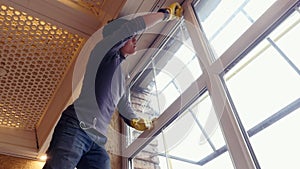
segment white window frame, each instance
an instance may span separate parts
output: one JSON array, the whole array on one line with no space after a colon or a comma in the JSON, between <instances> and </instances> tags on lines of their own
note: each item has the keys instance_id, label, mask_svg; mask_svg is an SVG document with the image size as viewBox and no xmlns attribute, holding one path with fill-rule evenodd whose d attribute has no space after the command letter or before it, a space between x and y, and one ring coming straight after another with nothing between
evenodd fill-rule
<instances>
[{"instance_id":1,"label":"white window frame","mask_svg":"<svg viewBox=\"0 0 300 169\"><path fill-rule=\"evenodd\" d=\"M252 26L215 61L213 60L213 56L208 43L204 37L204 34L198 25L198 22L194 13L192 5L193 0L186 0L183 5L184 11L184 17L188 22L193 24L187 27L192 39L193 44L197 44L195 49L202 65L203 73L187 90L182 93L181 97L177 98L162 114L157 120L155 127L151 130L143 132L139 137L144 139L137 139L127 147L125 144L122 153L122 169L129 169L130 164L135 155L147 145L151 141L153 137L159 134L162 128L171 123L178 114L182 112L182 109L190 105L191 101L196 98L204 90L208 89L217 116L220 120L220 126L223 133L226 144L233 163L234 167L238 169L255 169L259 167L255 165L255 158L251 152L251 147L246 143L249 141L247 136L243 133L236 117L230 101L228 98L226 90L223 84L223 80L220 75L225 72L228 67L233 63L257 41L261 40L261 36L269 30L283 16L294 6L298 3L298 0L292 0L276 1ZM126 144L126 139L121 141Z\"/></svg>"}]
</instances>

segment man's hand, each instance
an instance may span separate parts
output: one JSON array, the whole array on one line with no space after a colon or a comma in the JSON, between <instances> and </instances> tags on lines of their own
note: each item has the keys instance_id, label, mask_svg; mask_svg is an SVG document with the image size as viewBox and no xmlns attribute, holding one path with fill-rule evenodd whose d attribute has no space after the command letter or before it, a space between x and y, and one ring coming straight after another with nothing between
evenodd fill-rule
<instances>
[{"instance_id":1,"label":"man's hand","mask_svg":"<svg viewBox=\"0 0 300 169\"><path fill-rule=\"evenodd\" d=\"M132 119L131 122L131 126L136 129L140 131L142 131L149 130L153 128L153 123L155 119L151 120L148 120L140 118L141 119Z\"/></svg>"},{"instance_id":2,"label":"man's hand","mask_svg":"<svg viewBox=\"0 0 300 169\"><path fill-rule=\"evenodd\" d=\"M172 4L167 8L170 10L170 14L176 16L177 17L181 17L183 12L183 10L181 6L178 2L176 2Z\"/></svg>"},{"instance_id":3,"label":"man's hand","mask_svg":"<svg viewBox=\"0 0 300 169\"><path fill-rule=\"evenodd\" d=\"M165 8L162 8L158 10L158 12L162 12L163 13L168 14L165 18L165 20L171 20L176 18L180 18L182 16L183 10L181 6L178 2L174 2L176 3L172 3L169 7Z\"/></svg>"}]
</instances>

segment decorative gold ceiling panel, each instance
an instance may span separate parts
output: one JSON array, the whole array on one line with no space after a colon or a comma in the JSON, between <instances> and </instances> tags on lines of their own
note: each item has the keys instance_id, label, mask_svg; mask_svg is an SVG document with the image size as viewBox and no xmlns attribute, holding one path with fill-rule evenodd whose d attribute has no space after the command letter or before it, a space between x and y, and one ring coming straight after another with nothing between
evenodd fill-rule
<instances>
[{"instance_id":1,"label":"decorative gold ceiling panel","mask_svg":"<svg viewBox=\"0 0 300 169\"><path fill-rule=\"evenodd\" d=\"M103 9L103 7L105 0L70 0L74 3L92 12L94 15L99 16Z\"/></svg>"},{"instance_id":2,"label":"decorative gold ceiling panel","mask_svg":"<svg viewBox=\"0 0 300 169\"><path fill-rule=\"evenodd\" d=\"M69 32L66 30L21 11L5 5L0 4L0 126L18 128L29 130L33 130L45 111L51 99L69 67L85 41L83 37Z\"/></svg>"}]
</instances>

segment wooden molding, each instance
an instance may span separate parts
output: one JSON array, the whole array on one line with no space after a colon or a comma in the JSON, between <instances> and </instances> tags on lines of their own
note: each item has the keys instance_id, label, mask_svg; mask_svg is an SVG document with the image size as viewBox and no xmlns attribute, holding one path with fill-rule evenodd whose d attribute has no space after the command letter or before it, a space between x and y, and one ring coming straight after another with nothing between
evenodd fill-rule
<instances>
[{"instance_id":1,"label":"wooden molding","mask_svg":"<svg viewBox=\"0 0 300 169\"><path fill-rule=\"evenodd\" d=\"M0 128L0 153L13 156L30 158L35 159L37 156L38 149L37 148L35 131L26 130L13 128Z\"/></svg>"}]
</instances>

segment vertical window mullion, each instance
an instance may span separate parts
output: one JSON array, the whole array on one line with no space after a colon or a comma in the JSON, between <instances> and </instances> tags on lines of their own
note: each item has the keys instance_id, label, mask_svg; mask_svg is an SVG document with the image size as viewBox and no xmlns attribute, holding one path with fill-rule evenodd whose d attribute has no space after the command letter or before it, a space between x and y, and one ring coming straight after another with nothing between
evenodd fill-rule
<instances>
[{"instance_id":1,"label":"vertical window mullion","mask_svg":"<svg viewBox=\"0 0 300 169\"><path fill-rule=\"evenodd\" d=\"M205 81L213 103L213 105L216 111L216 115L219 120L222 131L224 136L227 143L228 149L231 156L234 164L236 168L244 168L255 169L255 166L243 135L232 110L226 95L221 78L215 71L212 66L212 62L211 58L214 58L213 53L202 31L198 28L192 28L193 26L188 27L188 29L191 35L192 41L194 45L197 44L195 49L198 54L199 60L201 60L203 65L203 72L206 72L207 74ZM190 25L195 25L199 24L196 19L194 12L190 4L191 0L187 5L185 13L185 18L188 22L193 23Z\"/></svg>"}]
</instances>

